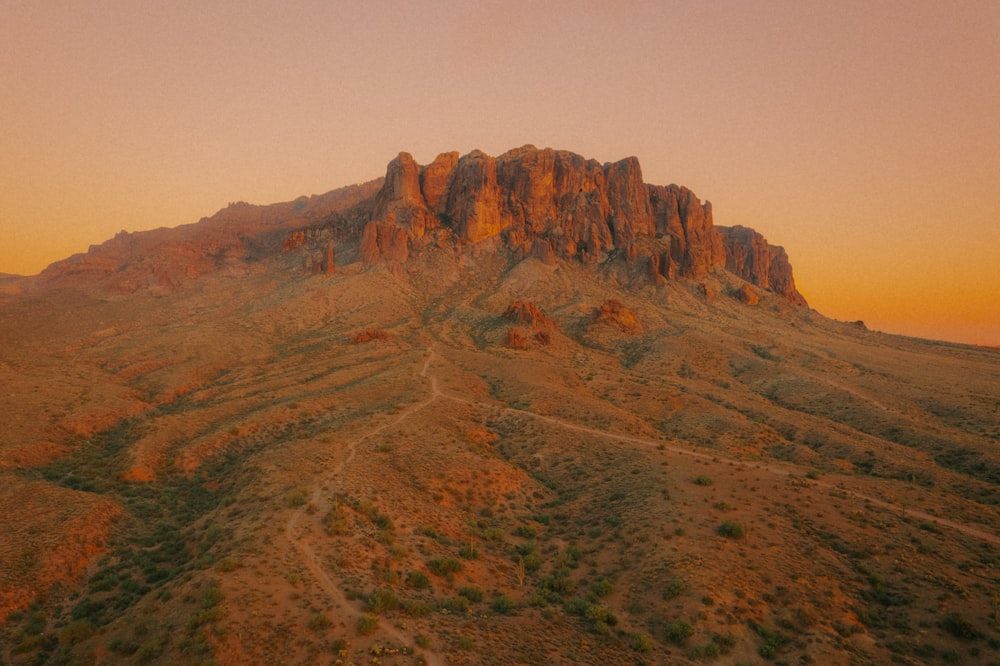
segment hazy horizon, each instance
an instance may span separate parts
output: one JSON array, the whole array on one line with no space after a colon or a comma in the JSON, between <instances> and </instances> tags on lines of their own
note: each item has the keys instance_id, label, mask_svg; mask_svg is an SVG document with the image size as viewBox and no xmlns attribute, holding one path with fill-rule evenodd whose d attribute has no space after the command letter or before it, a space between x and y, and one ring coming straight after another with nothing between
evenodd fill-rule
<instances>
[{"instance_id":1,"label":"hazy horizon","mask_svg":"<svg viewBox=\"0 0 1000 666\"><path fill-rule=\"evenodd\" d=\"M1000 280L992 250L999 245L1000 133L994 111L1000 107L1000 5L991 2L850 4L790 3L694 5L638 2L612 7L596 3L411 3L391 11L307 1L292 10L263 0L239 7L184 2L165 6L118 2L68 8L50 1L7 5L0 35L8 47L0 56L1 121L7 130L0 144L0 272L30 274L117 233L192 223L237 199L266 205L383 176L385 163L403 149L424 165L443 151L480 149L494 155L524 144L566 149L603 162L636 155L648 183L685 185L713 204L716 224L751 226L788 251L798 286L813 308L825 315L893 333L979 344L1000 345Z\"/></svg>"}]
</instances>

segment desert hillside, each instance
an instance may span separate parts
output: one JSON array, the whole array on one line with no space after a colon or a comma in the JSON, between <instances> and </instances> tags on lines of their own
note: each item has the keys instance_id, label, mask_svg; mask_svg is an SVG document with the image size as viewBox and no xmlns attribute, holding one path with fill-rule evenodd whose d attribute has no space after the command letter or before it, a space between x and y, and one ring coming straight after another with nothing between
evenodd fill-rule
<instances>
[{"instance_id":1,"label":"desert hillside","mask_svg":"<svg viewBox=\"0 0 1000 666\"><path fill-rule=\"evenodd\" d=\"M1000 663L1000 351L886 335L821 316L796 291L788 256L754 230L714 226L710 207L683 187L646 185L632 160L602 166L566 152L522 148L501 156L445 154L423 168L401 153L378 182L268 207L237 204L190 227L117 237L0 293L0 622L0 663L683 664Z\"/></svg>"}]
</instances>

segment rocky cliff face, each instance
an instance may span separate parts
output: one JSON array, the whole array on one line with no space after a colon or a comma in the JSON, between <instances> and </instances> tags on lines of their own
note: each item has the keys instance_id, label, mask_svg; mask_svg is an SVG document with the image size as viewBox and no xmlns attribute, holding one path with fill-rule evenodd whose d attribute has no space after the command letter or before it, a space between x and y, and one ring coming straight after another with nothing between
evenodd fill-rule
<instances>
[{"instance_id":1,"label":"rocky cliff face","mask_svg":"<svg viewBox=\"0 0 1000 666\"><path fill-rule=\"evenodd\" d=\"M335 274L337 256L369 266L384 261L398 268L428 244L454 248L491 242L521 258L534 256L549 264L559 259L594 264L612 258L640 267L629 275L655 283L687 278L697 279L723 269L798 304L806 303L796 289L786 254L750 228L714 226L711 206L685 187L646 185L637 158L602 164L571 152L527 145L494 157L477 150L461 157L457 152L442 153L430 164L421 166L405 151L388 163L385 179L264 207L237 202L194 225L129 234L125 232L85 253L51 265L40 277L43 282L69 281L97 283L118 290L169 289L205 273L226 270L234 274L246 273L260 259L284 253L310 273Z\"/></svg>"},{"instance_id":2,"label":"rocky cliff face","mask_svg":"<svg viewBox=\"0 0 1000 666\"><path fill-rule=\"evenodd\" d=\"M524 146L494 158L477 150L459 159L457 152L441 154L430 166L420 168L409 154L402 153L388 165L384 187L377 197L373 217L365 237L397 242L385 229L387 225L405 230L411 244L421 239L428 230L444 225L452 229L462 243L474 243L500 236L509 247L544 257L574 258L587 262L601 261L612 250L627 250L638 237L671 234L679 239L675 262L683 275L697 275L704 271L698 252L706 245L709 251L707 262L724 263L720 240L711 235L711 212L684 188L649 188L643 181L639 163L634 157L603 165L570 152ZM385 247L368 243L362 260L371 263L385 257Z\"/></svg>"},{"instance_id":3,"label":"rocky cliff face","mask_svg":"<svg viewBox=\"0 0 1000 666\"><path fill-rule=\"evenodd\" d=\"M375 199L372 219L366 225L361 238L360 259L368 265L381 261L405 262L412 249L423 247L428 232L443 227L453 232L459 244L473 244L494 238L522 256L535 256L551 263L557 258L596 263L616 252L629 261L646 263L651 281L701 277L723 267L758 286L776 292L796 303L806 303L795 289L786 255L780 247L771 246L752 229L715 227L710 202L701 202L693 192L677 185L657 186L644 184L638 159L632 157L604 165L571 152L525 146L494 157L477 150L461 157L455 152L441 154L429 165L420 167L408 153L401 153L389 163L383 187Z\"/></svg>"},{"instance_id":4,"label":"rocky cliff face","mask_svg":"<svg viewBox=\"0 0 1000 666\"><path fill-rule=\"evenodd\" d=\"M806 301L796 289L790 263L783 247L770 245L761 234L752 229L740 226L716 228L725 248L725 269L751 283L779 294L796 304L805 305Z\"/></svg>"},{"instance_id":5,"label":"rocky cliff face","mask_svg":"<svg viewBox=\"0 0 1000 666\"><path fill-rule=\"evenodd\" d=\"M687 188L671 185L666 187L649 185L649 195L655 211L655 234L669 239L669 251L659 256L655 270L664 277L670 279L680 277L698 278L725 264L725 252L722 241L713 224L711 204L707 202L703 203Z\"/></svg>"}]
</instances>

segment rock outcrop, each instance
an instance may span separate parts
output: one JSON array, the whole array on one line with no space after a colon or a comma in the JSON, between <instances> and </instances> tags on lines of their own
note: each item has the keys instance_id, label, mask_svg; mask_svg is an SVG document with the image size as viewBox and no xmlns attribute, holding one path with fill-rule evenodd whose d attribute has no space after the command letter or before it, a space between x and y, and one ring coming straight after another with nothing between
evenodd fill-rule
<instances>
[{"instance_id":1,"label":"rock outcrop","mask_svg":"<svg viewBox=\"0 0 1000 666\"><path fill-rule=\"evenodd\" d=\"M383 189L379 192L362 257L369 264L384 258L386 253L381 241L396 241L384 229L387 223L406 230L409 244L421 238L427 230L443 225L449 227L462 243L471 244L500 236L510 248L551 263L555 258L576 259L591 263L603 260L609 251L627 248L637 236L654 233L652 204L636 158L603 165L570 152L524 146L495 158L476 150L460 158L456 153L443 153L430 165L420 170L411 156L403 152L388 165Z\"/></svg>"},{"instance_id":2,"label":"rock outcrop","mask_svg":"<svg viewBox=\"0 0 1000 666\"><path fill-rule=\"evenodd\" d=\"M743 283L739 289L735 293L735 297L742 302L748 305L757 305L760 299L757 293L749 283Z\"/></svg>"},{"instance_id":3,"label":"rock outcrop","mask_svg":"<svg viewBox=\"0 0 1000 666\"><path fill-rule=\"evenodd\" d=\"M635 266L626 279L660 284L677 279L697 279L725 269L761 289L774 292L797 304L806 303L795 287L787 255L750 228L714 226L711 204L684 187L647 185L635 156L603 164L568 151L526 145L494 157L477 150L461 157L457 152L444 152L424 167L403 151L387 165L385 179L264 207L238 202L195 224L179 228L121 234L88 252L51 265L40 277L41 282L66 281L99 283L129 291L144 288L165 292L205 273L223 270L236 275L252 270L252 263L284 250L308 273L332 275L336 272L334 247L350 263L357 259L366 267L382 262L399 267L424 248L503 247L516 258L534 257L551 266L560 259L595 264L611 260Z\"/></svg>"},{"instance_id":4,"label":"rock outcrop","mask_svg":"<svg viewBox=\"0 0 1000 666\"><path fill-rule=\"evenodd\" d=\"M292 233L283 243L283 252L291 252L301 247L306 241L305 231L299 230Z\"/></svg>"},{"instance_id":5,"label":"rock outcrop","mask_svg":"<svg viewBox=\"0 0 1000 666\"><path fill-rule=\"evenodd\" d=\"M725 247L725 269L755 285L774 292L799 305L805 305L806 301L796 289L791 267L786 252L782 247L770 245L762 235L752 229L740 226L716 227Z\"/></svg>"},{"instance_id":6,"label":"rock outcrop","mask_svg":"<svg viewBox=\"0 0 1000 666\"><path fill-rule=\"evenodd\" d=\"M655 231L657 235L669 238L669 251L658 256L655 270L668 280L678 277L698 278L725 264L726 254L722 239L713 224L711 204L707 202L703 203L687 188L671 185L666 187L649 185L649 194L654 211Z\"/></svg>"},{"instance_id":7,"label":"rock outcrop","mask_svg":"<svg viewBox=\"0 0 1000 666\"><path fill-rule=\"evenodd\" d=\"M513 349L526 349L528 345L527 341L521 333L520 330L514 327L509 327L506 332L506 346Z\"/></svg>"},{"instance_id":8,"label":"rock outcrop","mask_svg":"<svg viewBox=\"0 0 1000 666\"><path fill-rule=\"evenodd\" d=\"M409 241L407 228L395 225L395 216L391 213L387 220L373 220L365 226L360 242L360 255L363 262L370 265L382 260L399 263L405 262L409 255Z\"/></svg>"},{"instance_id":9,"label":"rock outcrop","mask_svg":"<svg viewBox=\"0 0 1000 666\"><path fill-rule=\"evenodd\" d=\"M404 263L412 251L424 246L426 233L444 226L461 246L494 239L521 256L534 256L549 264L559 259L596 263L615 255L644 266L652 283L685 278L697 279L723 268L758 286L773 291L798 304L806 303L795 289L786 255L780 247L770 245L752 229L715 227L710 202L703 202L689 189L675 185L659 186L644 184L638 159L631 157L604 165L571 152L527 145L494 157L477 150L460 157L457 152L442 153L430 164L421 168L408 153L401 153L389 163L383 185L374 200L372 217L362 232L359 257L367 266L382 261Z\"/></svg>"},{"instance_id":10,"label":"rock outcrop","mask_svg":"<svg viewBox=\"0 0 1000 666\"><path fill-rule=\"evenodd\" d=\"M396 226L406 229L410 238L423 237L429 219L433 219L428 210L425 199L421 191L420 168L408 153L400 153L388 166L383 187L375 198L373 222L394 222Z\"/></svg>"},{"instance_id":11,"label":"rock outcrop","mask_svg":"<svg viewBox=\"0 0 1000 666\"><path fill-rule=\"evenodd\" d=\"M529 326L534 330L553 330L555 326L554 322L530 301L514 300L504 312L504 318L515 323Z\"/></svg>"},{"instance_id":12,"label":"rock outcrop","mask_svg":"<svg viewBox=\"0 0 1000 666\"><path fill-rule=\"evenodd\" d=\"M324 266L323 268L325 275L330 276L334 275L336 270L335 259L334 241L328 241L325 256Z\"/></svg>"},{"instance_id":13,"label":"rock outcrop","mask_svg":"<svg viewBox=\"0 0 1000 666\"><path fill-rule=\"evenodd\" d=\"M594 315L594 322L598 324L603 324L613 326L630 335L641 333L644 329L633 311L619 301L613 299L607 301L597 308Z\"/></svg>"},{"instance_id":14,"label":"rock outcrop","mask_svg":"<svg viewBox=\"0 0 1000 666\"><path fill-rule=\"evenodd\" d=\"M440 154L433 162L422 169L420 173L420 185L427 208L438 215L444 214L447 202L447 196L450 189L451 181L459 160L459 155L457 151Z\"/></svg>"}]
</instances>

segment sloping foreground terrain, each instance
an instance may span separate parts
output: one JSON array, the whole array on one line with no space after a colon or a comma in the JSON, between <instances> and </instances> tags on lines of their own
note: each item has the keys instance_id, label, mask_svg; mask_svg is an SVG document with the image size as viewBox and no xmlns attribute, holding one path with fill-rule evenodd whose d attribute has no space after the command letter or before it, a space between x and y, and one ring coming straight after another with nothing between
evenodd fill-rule
<instances>
[{"instance_id":1,"label":"sloping foreground terrain","mask_svg":"<svg viewBox=\"0 0 1000 666\"><path fill-rule=\"evenodd\" d=\"M148 244L127 235L7 291L0 302L0 660L4 663L381 663L385 664L1000 663L1000 352L891 336L825 318L806 307L787 276L771 285L730 264L733 244L696 271L700 255L669 255L671 245L655 232L590 258L570 253L560 231L539 233L532 242L450 241L462 231L431 226L364 252L364 230L378 242L379 210L392 187L392 164L386 181L310 217L276 218L252 233L234 227L206 254L194 229L193 246ZM317 198L288 209L306 216Z\"/></svg>"}]
</instances>

